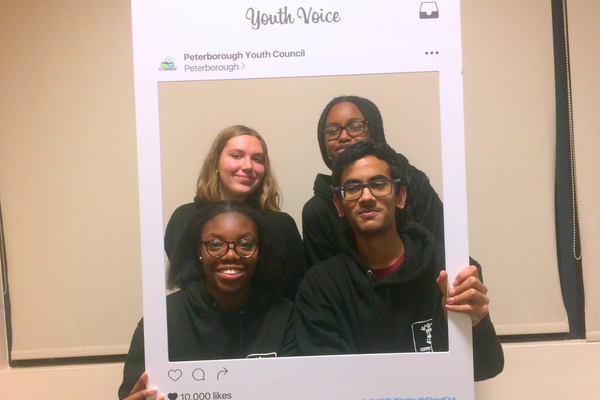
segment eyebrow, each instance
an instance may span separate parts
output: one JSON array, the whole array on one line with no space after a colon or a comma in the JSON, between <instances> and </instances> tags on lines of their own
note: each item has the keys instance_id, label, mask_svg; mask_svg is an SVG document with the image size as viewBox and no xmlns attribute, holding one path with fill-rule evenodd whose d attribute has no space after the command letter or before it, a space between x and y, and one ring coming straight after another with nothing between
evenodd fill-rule
<instances>
[{"instance_id":1,"label":"eyebrow","mask_svg":"<svg viewBox=\"0 0 600 400\"><path fill-rule=\"evenodd\" d=\"M211 232L206 234L207 239L213 239L217 238L220 239L225 240L224 236L217 233ZM235 240L243 239L245 235L246 236L251 236L256 237L257 235L251 231L248 231L237 234L238 239Z\"/></svg>"},{"instance_id":2,"label":"eyebrow","mask_svg":"<svg viewBox=\"0 0 600 400\"><path fill-rule=\"evenodd\" d=\"M381 174L370 177L367 181L368 182L370 182L383 179L392 179L389 177ZM353 178L349 179L348 179L342 184L346 185L344 184L362 183L359 179Z\"/></svg>"},{"instance_id":3,"label":"eyebrow","mask_svg":"<svg viewBox=\"0 0 600 400\"><path fill-rule=\"evenodd\" d=\"M245 154L247 153L253 155L264 155L264 152L262 151L254 153L252 153L243 149L234 148L228 150L228 154L230 152L240 152Z\"/></svg>"},{"instance_id":4,"label":"eyebrow","mask_svg":"<svg viewBox=\"0 0 600 400\"><path fill-rule=\"evenodd\" d=\"M333 126L342 126L340 123L336 122L330 122L325 124L326 127ZM357 117L349 119L347 123L349 123L355 121L361 121L365 120Z\"/></svg>"}]
</instances>

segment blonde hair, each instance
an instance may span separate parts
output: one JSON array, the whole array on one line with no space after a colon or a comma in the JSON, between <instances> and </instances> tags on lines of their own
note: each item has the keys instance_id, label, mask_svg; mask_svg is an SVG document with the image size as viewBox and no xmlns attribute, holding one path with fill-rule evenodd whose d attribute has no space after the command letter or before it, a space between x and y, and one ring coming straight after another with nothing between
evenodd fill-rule
<instances>
[{"instance_id":1,"label":"blonde hair","mask_svg":"<svg viewBox=\"0 0 600 400\"><path fill-rule=\"evenodd\" d=\"M258 202L260 209L264 211L279 211L281 198L279 188L270 165L270 161L268 155L267 146L260 134L253 129L242 125L236 125L226 128L217 135L213 142L201 169L197 184L197 197L208 202L217 202L222 200L222 193L219 175L218 174L220 157L229 140L237 136L246 135L252 136L258 139L261 145L263 152L264 175L260 184L254 192L250 193L249 198L256 198Z\"/></svg>"}]
</instances>

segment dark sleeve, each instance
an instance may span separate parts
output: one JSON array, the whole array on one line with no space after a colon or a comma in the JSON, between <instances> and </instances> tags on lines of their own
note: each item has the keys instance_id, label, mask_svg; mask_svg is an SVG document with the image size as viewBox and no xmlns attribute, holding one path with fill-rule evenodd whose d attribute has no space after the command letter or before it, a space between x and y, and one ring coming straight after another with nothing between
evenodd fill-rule
<instances>
[{"instance_id":1,"label":"dark sleeve","mask_svg":"<svg viewBox=\"0 0 600 400\"><path fill-rule=\"evenodd\" d=\"M308 268L308 265L303 242L294 220L290 215L282 212L276 213L267 213L263 215L269 228L270 234L276 247L286 262L287 274L287 281L282 292L283 296L294 301L298 286Z\"/></svg>"},{"instance_id":2,"label":"dark sleeve","mask_svg":"<svg viewBox=\"0 0 600 400\"><path fill-rule=\"evenodd\" d=\"M297 295L295 320L297 341L300 355L330 355L354 353L342 336L339 323L336 319L334 309L335 307L327 297L317 277L313 276L311 268L301 284Z\"/></svg>"},{"instance_id":3,"label":"dark sleeve","mask_svg":"<svg viewBox=\"0 0 600 400\"><path fill-rule=\"evenodd\" d=\"M285 334L280 354L283 356L295 356L299 355L296 337L295 322L295 310L294 308L290 317L287 325Z\"/></svg>"},{"instance_id":4,"label":"dark sleeve","mask_svg":"<svg viewBox=\"0 0 600 400\"><path fill-rule=\"evenodd\" d=\"M119 388L118 393L119 400L122 400L129 396L131 391L145 370L144 342L143 321L140 321L133 335L129 351L125 360L122 383Z\"/></svg>"},{"instance_id":5,"label":"dark sleeve","mask_svg":"<svg viewBox=\"0 0 600 400\"><path fill-rule=\"evenodd\" d=\"M334 228L327 222L331 220L325 216L330 212L327 208L323 206L318 198L314 197L304 205L302 212L302 222L304 243L309 264L312 265L330 258L341 253L337 246L335 238Z\"/></svg>"},{"instance_id":6,"label":"dark sleeve","mask_svg":"<svg viewBox=\"0 0 600 400\"><path fill-rule=\"evenodd\" d=\"M473 329L473 339L474 375L475 381L480 381L492 378L502 372L504 365L504 359L503 350L497 336L489 314L488 313ZM478 270L480 280L483 282L482 270L481 266L477 261L470 257L470 264L476 266Z\"/></svg>"},{"instance_id":7,"label":"dark sleeve","mask_svg":"<svg viewBox=\"0 0 600 400\"><path fill-rule=\"evenodd\" d=\"M494 377L503 371L504 363L504 358L503 351L488 313L473 329L473 346L474 368L474 377L475 381L482 381Z\"/></svg>"},{"instance_id":8,"label":"dark sleeve","mask_svg":"<svg viewBox=\"0 0 600 400\"><path fill-rule=\"evenodd\" d=\"M198 209L193 202L179 207L174 211L167 224L165 232L164 242L165 250L167 257L170 257L177 243L183 232L189 223L194 217L198 213Z\"/></svg>"}]
</instances>

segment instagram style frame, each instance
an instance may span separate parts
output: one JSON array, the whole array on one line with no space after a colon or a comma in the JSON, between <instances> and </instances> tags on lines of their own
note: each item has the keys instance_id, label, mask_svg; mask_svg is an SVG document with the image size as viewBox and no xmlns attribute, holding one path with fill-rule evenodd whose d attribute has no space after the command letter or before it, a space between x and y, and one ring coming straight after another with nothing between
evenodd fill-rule
<instances>
[{"instance_id":1,"label":"instagram style frame","mask_svg":"<svg viewBox=\"0 0 600 400\"><path fill-rule=\"evenodd\" d=\"M439 398L469 400L474 398L471 334L471 323L467 316L449 313L449 353L355 355L177 362L168 361L164 264L161 165L158 84L162 82L351 75L416 72L438 72L439 80L444 207L453 212L445 212L446 266L451 280L468 262L468 252L460 14L459 0L444 0L436 2L375 0L368 4L329 0L312 3L293 1L279 4L269 1L202 2L191 0L132 0L132 13L143 282L146 369L149 373L149 384L170 399L198 400L225 398L238 400L251 399L362 399L381 398L400 399ZM348 55L358 52L362 55L348 63ZM244 55L233 62L233 53ZM269 53L269 59L260 56Z\"/></svg>"}]
</instances>

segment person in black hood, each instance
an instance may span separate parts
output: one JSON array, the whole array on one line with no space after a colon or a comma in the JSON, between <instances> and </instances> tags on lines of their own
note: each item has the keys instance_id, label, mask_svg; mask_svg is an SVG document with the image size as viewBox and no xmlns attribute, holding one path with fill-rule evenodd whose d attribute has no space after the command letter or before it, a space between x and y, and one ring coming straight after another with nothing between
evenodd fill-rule
<instances>
[{"instance_id":1,"label":"person in black hood","mask_svg":"<svg viewBox=\"0 0 600 400\"><path fill-rule=\"evenodd\" d=\"M202 167L197 184L197 192L193 203L184 204L175 210L168 222L165 233L164 242L166 254L170 258L174 249L186 226L205 204L222 200L233 200L245 202L260 212L261 217L269 227L279 251L285 260L286 285L282 289L284 295L293 301L297 287L308 266L303 243L295 222L289 214L280 211L280 198L279 189L272 170L265 140L253 129L238 124L224 129L214 140Z\"/></svg>"},{"instance_id":2,"label":"person in black hood","mask_svg":"<svg viewBox=\"0 0 600 400\"><path fill-rule=\"evenodd\" d=\"M347 148L334 164L332 181L335 188L334 204L338 216L346 219L350 227L343 239L343 253L310 267L300 285L296 301L296 324L298 345L302 355L324 355L360 353L448 351L446 310L464 313L470 316L473 327L474 372L476 380L488 379L501 372L504 364L503 352L488 313L487 287L479 279L480 273L476 266L468 266L459 273L448 291L448 276L444 268L444 248L426 228L406 218L408 163L386 144L362 141Z\"/></svg>"},{"instance_id":3,"label":"person in black hood","mask_svg":"<svg viewBox=\"0 0 600 400\"><path fill-rule=\"evenodd\" d=\"M284 282L283 260L275 249L266 225L257 212L248 205L240 202L223 201L206 205L189 223L171 257L167 275L168 287L181 289L167 297L167 326L169 361L180 361L265 357L296 355L295 332L293 326L293 302L280 296L279 292ZM141 321L135 331L125 363L123 381L119 389L119 399L139 398L152 394L144 388L147 379L144 362L143 322Z\"/></svg>"},{"instance_id":4,"label":"person in black hood","mask_svg":"<svg viewBox=\"0 0 600 400\"><path fill-rule=\"evenodd\" d=\"M331 169L334 162L345 148L359 141L370 140L377 143L386 143L381 113L375 104L367 99L356 96L339 96L330 101L323 111L319 120L317 130L317 137L324 162ZM334 194L330 175L318 174L314 184L314 195L303 207L302 215L303 237L309 264L314 264L341 253L343 241L343 231L348 228L346 220L338 218L333 202ZM433 234L437 241L443 242L443 205L438 195L432 187L426 174L409 164L406 178L407 196L405 210L406 218L422 224ZM408 162L404 156L399 154L401 158Z\"/></svg>"}]
</instances>

